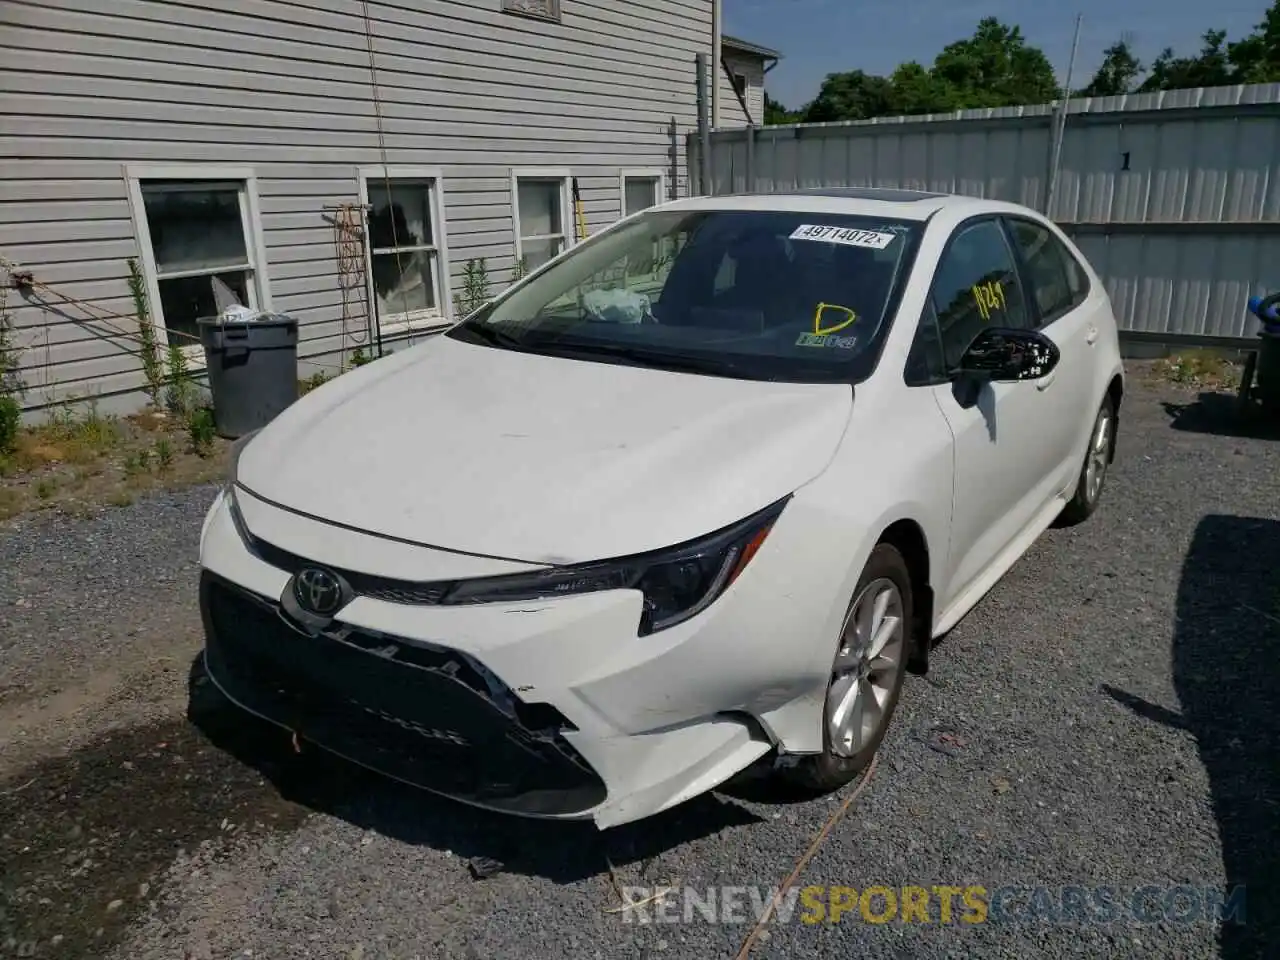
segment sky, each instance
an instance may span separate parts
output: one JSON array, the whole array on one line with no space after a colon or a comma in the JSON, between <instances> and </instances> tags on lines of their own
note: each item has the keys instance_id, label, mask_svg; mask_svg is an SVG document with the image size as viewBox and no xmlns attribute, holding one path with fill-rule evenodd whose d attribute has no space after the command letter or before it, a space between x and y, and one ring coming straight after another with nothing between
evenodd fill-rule
<instances>
[{"instance_id":1,"label":"sky","mask_svg":"<svg viewBox=\"0 0 1280 960\"><path fill-rule=\"evenodd\" d=\"M1201 36L1208 28L1226 29L1229 41L1245 35L1260 21L1271 0L1081 0L1059 5L1043 0L822 0L723 0L724 33L780 51L784 57L765 79L768 94L793 109L814 98L825 74L856 69L887 76L900 63L914 59L927 66L946 44L970 36L978 21L988 15L1021 28L1029 43L1044 50L1062 81L1066 77L1077 13L1083 17L1072 87L1083 86L1099 64L1105 48L1128 32L1138 57L1148 64L1166 45L1187 56L1199 49Z\"/></svg>"}]
</instances>

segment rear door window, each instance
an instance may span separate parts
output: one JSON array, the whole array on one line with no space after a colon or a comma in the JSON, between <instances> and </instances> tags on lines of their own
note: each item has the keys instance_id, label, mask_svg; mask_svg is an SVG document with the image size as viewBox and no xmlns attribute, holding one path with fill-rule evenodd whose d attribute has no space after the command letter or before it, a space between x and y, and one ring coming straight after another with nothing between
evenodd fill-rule
<instances>
[{"instance_id":1,"label":"rear door window","mask_svg":"<svg viewBox=\"0 0 1280 960\"><path fill-rule=\"evenodd\" d=\"M1027 220L1014 218L1009 220L1010 231L1015 245L1026 269L1026 274L1038 315L1038 326L1045 327L1081 303L1087 293L1087 283L1082 269L1064 245L1045 227Z\"/></svg>"}]
</instances>

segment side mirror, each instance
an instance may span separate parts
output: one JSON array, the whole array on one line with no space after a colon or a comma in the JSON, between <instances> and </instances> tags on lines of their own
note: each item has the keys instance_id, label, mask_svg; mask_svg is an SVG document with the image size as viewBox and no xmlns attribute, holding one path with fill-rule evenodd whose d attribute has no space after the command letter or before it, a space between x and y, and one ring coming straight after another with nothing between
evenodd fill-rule
<instances>
[{"instance_id":1,"label":"side mirror","mask_svg":"<svg viewBox=\"0 0 1280 960\"><path fill-rule=\"evenodd\" d=\"M1037 331L1014 328L988 328L977 335L961 357L958 371L961 376L983 381L1011 382L1040 379L1053 371L1060 359L1060 350L1054 342Z\"/></svg>"}]
</instances>

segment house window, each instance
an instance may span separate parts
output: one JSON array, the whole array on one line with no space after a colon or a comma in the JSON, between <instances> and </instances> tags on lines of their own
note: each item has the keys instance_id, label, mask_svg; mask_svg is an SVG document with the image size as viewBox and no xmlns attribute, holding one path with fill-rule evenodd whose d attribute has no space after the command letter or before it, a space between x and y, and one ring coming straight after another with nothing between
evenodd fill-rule
<instances>
[{"instance_id":1,"label":"house window","mask_svg":"<svg viewBox=\"0 0 1280 960\"><path fill-rule=\"evenodd\" d=\"M734 71L731 75L731 81L733 89L739 97L744 97L747 89L747 81L745 75Z\"/></svg>"},{"instance_id":2,"label":"house window","mask_svg":"<svg viewBox=\"0 0 1280 960\"><path fill-rule=\"evenodd\" d=\"M381 166L360 169L362 194L368 206L368 263L369 283L382 334L442 323L448 317L443 306L449 303L447 268L448 260L442 220L442 178L439 170L408 167L388 167L385 172Z\"/></svg>"},{"instance_id":3,"label":"house window","mask_svg":"<svg viewBox=\"0 0 1280 960\"><path fill-rule=\"evenodd\" d=\"M271 309L254 172L240 168L128 167L126 173L131 206L153 321L164 330L169 344L184 347L195 359L202 359L197 319L217 316L228 306L239 304L255 310Z\"/></svg>"},{"instance_id":4,"label":"house window","mask_svg":"<svg viewBox=\"0 0 1280 960\"><path fill-rule=\"evenodd\" d=\"M560 22L561 18L560 0L502 0L502 10L507 13L543 20L555 22Z\"/></svg>"},{"instance_id":5,"label":"house window","mask_svg":"<svg viewBox=\"0 0 1280 960\"><path fill-rule=\"evenodd\" d=\"M570 175L564 170L517 170L512 173L512 192L517 261L523 260L528 271L535 270L563 251L572 241L570 205Z\"/></svg>"},{"instance_id":6,"label":"house window","mask_svg":"<svg viewBox=\"0 0 1280 960\"><path fill-rule=\"evenodd\" d=\"M661 170L623 170L620 175L620 195L622 203L622 215L625 217L662 202L665 177Z\"/></svg>"}]
</instances>

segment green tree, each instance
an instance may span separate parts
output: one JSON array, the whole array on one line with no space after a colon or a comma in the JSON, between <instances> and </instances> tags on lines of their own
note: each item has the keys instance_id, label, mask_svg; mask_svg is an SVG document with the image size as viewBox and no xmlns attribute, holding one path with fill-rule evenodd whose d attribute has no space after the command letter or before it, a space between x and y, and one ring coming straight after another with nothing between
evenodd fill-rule
<instances>
[{"instance_id":1,"label":"green tree","mask_svg":"<svg viewBox=\"0 0 1280 960\"><path fill-rule=\"evenodd\" d=\"M1056 98L1058 87L1051 64L1042 51L1027 44L1019 27L1005 25L992 16L980 21L972 37L947 45L935 60L931 72L935 79L954 89L961 108L997 107L1047 102Z\"/></svg>"},{"instance_id":2,"label":"green tree","mask_svg":"<svg viewBox=\"0 0 1280 960\"><path fill-rule=\"evenodd\" d=\"M884 77L867 74L860 69L847 72L828 74L824 80L816 98L804 108L802 118L804 122L823 122L845 120L859 120L884 115L889 111L893 91L890 81Z\"/></svg>"},{"instance_id":3,"label":"green tree","mask_svg":"<svg viewBox=\"0 0 1280 960\"><path fill-rule=\"evenodd\" d=\"M892 93L890 114L907 115L948 112L957 109L961 101L959 93L954 87L917 62L909 62L898 66L891 78Z\"/></svg>"},{"instance_id":4,"label":"green tree","mask_svg":"<svg viewBox=\"0 0 1280 960\"><path fill-rule=\"evenodd\" d=\"M1221 30L1207 30L1202 38L1202 48L1195 57L1176 57L1172 49L1167 47L1156 58L1146 79L1138 89L1144 92L1228 85L1235 82L1226 44L1226 32Z\"/></svg>"},{"instance_id":5,"label":"green tree","mask_svg":"<svg viewBox=\"0 0 1280 960\"><path fill-rule=\"evenodd\" d=\"M1134 91L1145 67L1132 51L1131 42L1128 37L1122 37L1119 41L1107 48L1104 52L1103 61L1088 84L1077 92L1079 96L1094 97L1123 95Z\"/></svg>"},{"instance_id":6,"label":"green tree","mask_svg":"<svg viewBox=\"0 0 1280 960\"><path fill-rule=\"evenodd\" d=\"M785 124L797 122L800 114L789 109L781 103L773 98L766 92L764 96L764 121L765 125Z\"/></svg>"},{"instance_id":7,"label":"green tree","mask_svg":"<svg viewBox=\"0 0 1280 960\"><path fill-rule=\"evenodd\" d=\"M1280 82L1280 0L1276 0L1267 10L1262 21L1256 26L1251 34L1239 41L1228 44L1227 56L1237 83L1261 83Z\"/></svg>"}]
</instances>

